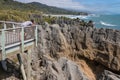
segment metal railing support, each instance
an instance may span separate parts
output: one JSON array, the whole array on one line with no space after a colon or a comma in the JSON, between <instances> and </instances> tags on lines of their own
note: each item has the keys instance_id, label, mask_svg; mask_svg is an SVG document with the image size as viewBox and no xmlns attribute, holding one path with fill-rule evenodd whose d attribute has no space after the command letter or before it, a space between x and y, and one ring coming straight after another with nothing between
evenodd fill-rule
<instances>
[{"instance_id":1,"label":"metal railing support","mask_svg":"<svg viewBox=\"0 0 120 80\"><path fill-rule=\"evenodd\" d=\"M31 80L31 50L28 50L27 53L27 80Z\"/></svg>"},{"instance_id":2,"label":"metal railing support","mask_svg":"<svg viewBox=\"0 0 120 80\"><path fill-rule=\"evenodd\" d=\"M37 48L38 43L37 45L38 39L38 25L36 25L35 32L35 44Z\"/></svg>"},{"instance_id":3,"label":"metal railing support","mask_svg":"<svg viewBox=\"0 0 120 80\"><path fill-rule=\"evenodd\" d=\"M20 69L24 80L27 80L24 68L23 62L21 57L20 54L17 54L17 57L20 64Z\"/></svg>"},{"instance_id":4,"label":"metal railing support","mask_svg":"<svg viewBox=\"0 0 120 80\"><path fill-rule=\"evenodd\" d=\"M4 29L8 28L7 27L5 21L4 24Z\"/></svg>"},{"instance_id":5,"label":"metal railing support","mask_svg":"<svg viewBox=\"0 0 120 80\"><path fill-rule=\"evenodd\" d=\"M15 24L12 24L13 29L15 29Z\"/></svg>"},{"instance_id":6,"label":"metal railing support","mask_svg":"<svg viewBox=\"0 0 120 80\"><path fill-rule=\"evenodd\" d=\"M24 53L24 27L22 27L21 36L21 45L22 53Z\"/></svg>"},{"instance_id":7,"label":"metal railing support","mask_svg":"<svg viewBox=\"0 0 120 80\"><path fill-rule=\"evenodd\" d=\"M12 28L14 29L13 31L15 32L15 25L16 24L12 24Z\"/></svg>"},{"instance_id":8,"label":"metal railing support","mask_svg":"<svg viewBox=\"0 0 120 80\"><path fill-rule=\"evenodd\" d=\"M6 59L5 58L5 31L6 30L2 29L1 41L2 51L2 60Z\"/></svg>"},{"instance_id":9,"label":"metal railing support","mask_svg":"<svg viewBox=\"0 0 120 80\"><path fill-rule=\"evenodd\" d=\"M3 28L2 31L1 40L2 44L1 42L2 52L2 66L5 71L7 71L7 67L5 59L6 59L5 44L5 40L6 42L5 37L5 30Z\"/></svg>"}]
</instances>

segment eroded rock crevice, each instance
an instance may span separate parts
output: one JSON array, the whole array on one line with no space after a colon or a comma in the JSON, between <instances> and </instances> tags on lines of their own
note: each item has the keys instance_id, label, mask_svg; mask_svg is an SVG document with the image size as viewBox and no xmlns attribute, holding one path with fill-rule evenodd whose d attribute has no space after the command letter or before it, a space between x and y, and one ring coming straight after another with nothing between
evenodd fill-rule
<instances>
[{"instance_id":1,"label":"eroded rock crevice","mask_svg":"<svg viewBox=\"0 0 120 80\"><path fill-rule=\"evenodd\" d=\"M39 27L39 44L39 50L38 54L45 56L47 56L51 61L46 61L47 65L50 66L48 70L48 66L47 69L44 69L50 71L54 74L50 74L46 76L50 78L48 80L54 79L52 80L59 80L58 72L60 76L60 73L64 74L64 77L61 77L60 80L64 79L62 80L98 80L100 77L100 80L104 80L107 79L103 77L106 77L101 75L105 74L104 75L108 74L107 77L111 79L108 75L110 74L111 75L115 73L119 74L118 75L114 75L111 77L115 77L119 79L120 65L120 31L109 29L102 29L104 28L98 29L96 28L77 25L73 26L73 25L66 24L62 24L62 26L57 24L49 25L47 22L46 24L43 28L43 26ZM69 65L71 66L75 66L72 63L72 62L76 64L77 70L74 67L74 70L78 71L81 71L76 73L76 72L72 74L71 70L72 68L69 69ZM77 79L75 79L75 74L81 75L81 78ZM60 61L62 59L66 62L60 63L59 63L59 59ZM66 61L73 61L68 65ZM61 66L59 65L66 64L67 67L64 66ZM61 57L65 57L66 59L64 59ZM104 70L109 70L108 72ZM45 77L45 72L44 75ZM83 64L84 62L84 66ZM65 69L65 73L64 71Z\"/></svg>"},{"instance_id":2,"label":"eroded rock crevice","mask_svg":"<svg viewBox=\"0 0 120 80\"><path fill-rule=\"evenodd\" d=\"M104 28L98 29L93 27L85 26L81 26L80 23L74 24L69 24L63 23L59 25L60 24L53 24L51 25L47 23L46 23L43 25L39 26L38 31L38 39L39 39L38 43L38 47L32 50L32 61L31 66L32 70L32 74L31 76L33 80L108 80L120 80L120 31L111 29L102 29Z\"/></svg>"}]
</instances>

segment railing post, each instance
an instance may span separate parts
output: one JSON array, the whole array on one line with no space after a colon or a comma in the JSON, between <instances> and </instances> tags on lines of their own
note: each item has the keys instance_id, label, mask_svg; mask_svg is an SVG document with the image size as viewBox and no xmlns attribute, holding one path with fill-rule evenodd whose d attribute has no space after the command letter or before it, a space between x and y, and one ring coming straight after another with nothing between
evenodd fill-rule
<instances>
[{"instance_id":1,"label":"railing post","mask_svg":"<svg viewBox=\"0 0 120 80\"><path fill-rule=\"evenodd\" d=\"M5 21L4 23L4 29L6 29L6 26L7 28Z\"/></svg>"},{"instance_id":2,"label":"railing post","mask_svg":"<svg viewBox=\"0 0 120 80\"><path fill-rule=\"evenodd\" d=\"M2 66L5 71L7 71L7 66L5 61L6 57L5 46L5 40L6 42L5 37L5 31L6 30L2 29L1 41L2 51Z\"/></svg>"},{"instance_id":3,"label":"railing post","mask_svg":"<svg viewBox=\"0 0 120 80\"><path fill-rule=\"evenodd\" d=\"M13 29L15 29L15 24L12 24ZM14 30L13 30L14 32L16 31Z\"/></svg>"},{"instance_id":4,"label":"railing post","mask_svg":"<svg viewBox=\"0 0 120 80\"><path fill-rule=\"evenodd\" d=\"M36 25L35 32L35 44L37 48L38 37L38 33L37 30L38 32L37 28L38 30L38 25Z\"/></svg>"},{"instance_id":5,"label":"railing post","mask_svg":"<svg viewBox=\"0 0 120 80\"><path fill-rule=\"evenodd\" d=\"M21 50L22 48L22 53L24 53L24 27L22 27L21 36L21 48L22 46Z\"/></svg>"},{"instance_id":6,"label":"railing post","mask_svg":"<svg viewBox=\"0 0 120 80\"><path fill-rule=\"evenodd\" d=\"M20 54L17 54L17 57L20 64L20 68L23 78L23 80L27 80L24 68L23 62L21 57Z\"/></svg>"},{"instance_id":7,"label":"railing post","mask_svg":"<svg viewBox=\"0 0 120 80\"><path fill-rule=\"evenodd\" d=\"M2 29L2 33L1 40L2 52L2 60L5 60L5 31L6 30Z\"/></svg>"},{"instance_id":8,"label":"railing post","mask_svg":"<svg viewBox=\"0 0 120 80\"><path fill-rule=\"evenodd\" d=\"M15 30L15 24L12 24L12 25Z\"/></svg>"},{"instance_id":9,"label":"railing post","mask_svg":"<svg viewBox=\"0 0 120 80\"><path fill-rule=\"evenodd\" d=\"M31 50L28 50L27 55L27 80L31 80Z\"/></svg>"}]
</instances>

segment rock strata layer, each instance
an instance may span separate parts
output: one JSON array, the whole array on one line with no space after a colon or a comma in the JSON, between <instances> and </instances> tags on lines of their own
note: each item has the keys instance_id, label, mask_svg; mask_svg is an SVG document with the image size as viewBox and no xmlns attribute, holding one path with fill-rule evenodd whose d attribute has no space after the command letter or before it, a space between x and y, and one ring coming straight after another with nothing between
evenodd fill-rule
<instances>
[{"instance_id":1,"label":"rock strata layer","mask_svg":"<svg viewBox=\"0 0 120 80\"><path fill-rule=\"evenodd\" d=\"M61 58L57 61L52 61L54 62L50 61L46 61L47 65L45 63L44 69L45 67L45 71L41 75L40 79L43 80L89 80L85 75L81 69L81 68L77 66L74 62L71 61L66 59L67 58Z\"/></svg>"},{"instance_id":2,"label":"rock strata layer","mask_svg":"<svg viewBox=\"0 0 120 80\"><path fill-rule=\"evenodd\" d=\"M47 23L38 27L38 47L33 50L32 55L32 61L31 65L32 69L32 80L120 80L120 32L119 30L107 29L102 29L104 28L99 29L89 26L85 26L87 25L74 21L69 23L69 21L67 22L62 22L59 24L55 24L51 25Z\"/></svg>"},{"instance_id":3,"label":"rock strata layer","mask_svg":"<svg viewBox=\"0 0 120 80\"><path fill-rule=\"evenodd\" d=\"M63 56L72 56L75 58L81 56L90 60L99 62L101 64L112 70L120 72L120 31L111 29L102 29L104 28L99 29L95 28L77 25L69 25L65 24L59 25L58 24L50 25L46 23L44 26L40 26L38 32L39 30L39 52L41 53L50 54L51 57L58 58L62 55Z\"/></svg>"}]
</instances>

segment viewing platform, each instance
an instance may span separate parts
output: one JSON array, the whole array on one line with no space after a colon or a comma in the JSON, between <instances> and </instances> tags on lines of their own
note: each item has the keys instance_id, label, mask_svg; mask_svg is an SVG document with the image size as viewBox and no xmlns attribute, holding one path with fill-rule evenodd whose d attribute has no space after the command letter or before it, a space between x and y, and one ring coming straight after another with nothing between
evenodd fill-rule
<instances>
[{"instance_id":1,"label":"viewing platform","mask_svg":"<svg viewBox=\"0 0 120 80\"><path fill-rule=\"evenodd\" d=\"M12 55L20 53L24 53L24 51L28 51L29 53L29 49L30 50L35 46L37 46L37 40L38 42L37 35L37 28L39 25L25 27L21 26L21 23L12 22L6 21L0 21L0 28L1 26L0 33L0 60L2 63L3 69L6 70L7 70L7 67L5 62L6 58L8 58ZM25 75L24 73L23 77L24 75L24 80L26 80Z\"/></svg>"}]
</instances>

